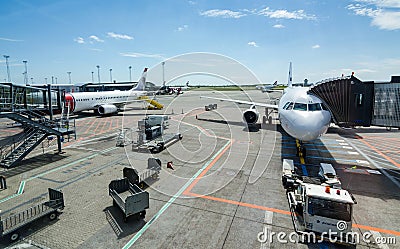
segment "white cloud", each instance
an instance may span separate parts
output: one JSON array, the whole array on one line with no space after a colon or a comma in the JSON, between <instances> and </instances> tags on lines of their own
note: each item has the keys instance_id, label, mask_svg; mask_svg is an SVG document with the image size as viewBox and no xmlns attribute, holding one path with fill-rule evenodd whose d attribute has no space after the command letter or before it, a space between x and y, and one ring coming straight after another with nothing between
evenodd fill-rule
<instances>
[{"instance_id":1,"label":"white cloud","mask_svg":"<svg viewBox=\"0 0 400 249\"><path fill-rule=\"evenodd\" d=\"M279 28L277 29L285 28L285 26L281 24L277 24L272 26L275 28Z\"/></svg>"},{"instance_id":2,"label":"white cloud","mask_svg":"<svg viewBox=\"0 0 400 249\"><path fill-rule=\"evenodd\" d=\"M356 0L356 2L360 2L366 4L375 5L379 7L388 8L400 8L400 1L398 0Z\"/></svg>"},{"instance_id":3,"label":"white cloud","mask_svg":"<svg viewBox=\"0 0 400 249\"><path fill-rule=\"evenodd\" d=\"M78 37L74 39L74 41L80 44L84 44L85 43L84 38L80 37Z\"/></svg>"},{"instance_id":4,"label":"white cloud","mask_svg":"<svg viewBox=\"0 0 400 249\"><path fill-rule=\"evenodd\" d=\"M177 30L178 31L180 32L188 29L189 26L188 25L185 25L178 27Z\"/></svg>"},{"instance_id":5,"label":"white cloud","mask_svg":"<svg viewBox=\"0 0 400 249\"><path fill-rule=\"evenodd\" d=\"M212 9L213 10L209 10L201 12L200 13L201 16L212 17L233 18L235 18L235 19L246 16L247 15L241 12L228 10Z\"/></svg>"},{"instance_id":6,"label":"white cloud","mask_svg":"<svg viewBox=\"0 0 400 249\"><path fill-rule=\"evenodd\" d=\"M358 4L349 4L347 7L348 10L352 10L355 15L364 16L370 17L372 20L370 24L384 30L395 30L400 29L400 11L391 10L394 8L400 8L400 1L384 0L357 0ZM390 10L385 8L393 8Z\"/></svg>"},{"instance_id":7,"label":"white cloud","mask_svg":"<svg viewBox=\"0 0 400 249\"><path fill-rule=\"evenodd\" d=\"M137 58L163 58L163 56L159 54L149 54L137 53L133 52L131 53L120 53L121 56Z\"/></svg>"},{"instance_id":8,"label":"white cloud","mask_svg":"<svg viewBox=\"0 0 400 249\"><path fill-rule=\"evenodd\" d=\"M316 19L315 15L306 14L303 10L290 11L286 10L273 10L268 7L267 7L263 9L259 11L258 10L258 15L262 15L270 18L283 19L294 19L303 20L301 19L310 20L314 20Z\"/></svg>"},{"instance_id":9,"label":"white cloud","mask_svg":"<svg viewBox=\"0 0 400 249\"><path fill-rule=\"evenodd\" d=\"M107 35L109 37L117 39L131 40L135 39L133 37L125 34L119 34L112 32L108 32Z\"/></svg>"},{"instance_id":10,"label":"white cloud","mask_svg":"<svg viewBox=\"0 0 400 249\"><path fill-rule=\"evenodd\" d=\"M188 1L188 3L192 5L196 5L198 3L194 1Z\"/></svg>"},{"instance_id":11,"label":"white cloud","mask_svg":"<svg viewBox=\"0 0 400 249\"><path fill-rule=\"evenodd\" d=\"M247 43L249 44L247 45L255 47L260 47L255 43L257 42L251 41Z\"/></svg>"},{"instance_id":12,"label":"white cloud","mask_svg":"<svg viewBox=\"0 0 400 249\"><path fill-rule=\"evenodd\" d=\"M317 44L311 47L314 49L316 49L320 48L320 45Z\"/></svg>"},{"instance_id":13,"label":"white cloud","mask_svg":"<svg viewBox=\"0 0 400 249\"><path fill-rule=\"evenodd\" d=\"M94 35L90 35L92 36L89 36L89 40L90 39L93 41L100 42L104 42L104 40L103 40L98 37Z\"/></svg>"},{"instance_id":14,"label":"white cloud","mask_svg":"<svg viewBox=\"0 0 400 249\"><path fill-rule=\"evenodd\" d=\"M0 37L0 40L14 42L21 42L24 40L19 40L6 38Z\"/></svg>"}]
</instances>

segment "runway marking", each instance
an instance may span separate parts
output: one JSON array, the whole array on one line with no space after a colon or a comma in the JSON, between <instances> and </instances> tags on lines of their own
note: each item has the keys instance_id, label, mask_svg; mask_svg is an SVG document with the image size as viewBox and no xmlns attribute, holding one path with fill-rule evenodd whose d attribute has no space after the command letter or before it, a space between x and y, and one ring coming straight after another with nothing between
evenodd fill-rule
<instances>
[{"instance_id":1,"label":"runway marking","mask_svg":"<svg viewBox=\"0 0 400 249\"><path fill-rule=\"evenodd\" d=\"M347 146L342 146L342 148L347 149L355 149L353 147Z\"/></svg>"},{"instance_id":2,"label":"runway marking","mask_svg":"<svg viewBox=\"0 0 400 249\"><path fill-rule=\"evenodd\" d=\"M64 168L66 168L76 164L93 158L102 153L110 152L111 151L117 149L116 147L111 147L100 152L78 160L55 168L44 172L33 176L27 179L20 182L20 185L17 193L10 196L4 198L0 200L0 203L2 203L23 194L24 190L24 188L27 182L54 172Z\"/></svg>"},{"instance_id":3,"label":"runway marking","mask_svg":"<svg viewBox=\"0 0 400 249\"><path fill-rule=\"evenodd\" d=\"M364 164L369 165L369 162L365 160L356 160L356 162L360 164Z\"/></svg>"},{"instance_id":4,"label":"runway marking","mask_svg":"<svg viewBox=\"0 0 400 249\"><path fill-rule=\"evenodd\" d=\"M399 188L400 188L400 184L398 180L396 180L393 176L386 172L385 168L384 168L379 164L374 161L371 157L367 155L363 152L357 147L356 147L351 143L353 142L348 141L348 143L352 145L360 154L370 162L371 162L373 166L374 166L378 169L390 180Z\"/></svg>"},{"instance_id":5,"label":"runway marking","mask_svg":"<svg viewBox=\"0 0 400 249\"><path fill-rule=\"evenodd\" d=\"M268 236L265 238L263 238L267 241L265 243L261 242L261 244L260 249L266 249L271 247L271 244L270 233L272 229L272 228L273 212L267 211L265 211L264 225L263 228L264 236Z\"/></svg>"},{"instance_id":6,"label":"runway marking","mask_svg":"<svg viewBox=\"0 0 400 249\"><path fill-rule=\"evenodd\" d=\"M347 143L339 143L339 145L346 146L350 145Z\"/></svg>"},{"instance_id":7,"label":"runway marking","mask_svg":"<svg viewBox=\"0 0 400 249\"><path fill-rule=\"evenodd\" d=\"M190 193L186 193L187 195L215 201L231 204L256 209L278 213L288 215L290 215L290 212L288 211L272 208L258 205L242 202L226 199L210 196L203 195L194 193L192 192L188 192Z\"/></svg>"},{"instance_id":8,"label":"runway marking","mask_svg":"<svg viewBox=\"0 0 400 249\"><path fill-rule=\"evenodd\" d=\"M228 141L211 159L204 164L202 168L197 171L185 184L174 196L170 198L168 202L142 227L128 242L123 248L124 249L130 248L141 236L165 211L176 199L190 187L191 187L193 182L195 181L197 182L203 174L204 171L208 171L208 170L226 151L232 144L232 141Z\"/></svg>"},{"instance_id":9,"label":"runway marking","mask_svg":"<svg viewBox=\"0 0 400 249\"><path fill-rule=\"evenodd\" d=\"M354 151L348 151L347 150L348 154L355 155L359 155L359 153Z\"/></svg>"},{"instance_id":10,"label":"runway marking","mask_svg":"<svg viewBox=\"0 0 400 249\"><path fill-rule=\"evenodd\" d=\"M390 157L380 151L375 147L369 143L359 136L356 136L357 139L366 145L380 155L397 167L400 168L400 164L395 161Z\"/></svg>"}]
</instances>

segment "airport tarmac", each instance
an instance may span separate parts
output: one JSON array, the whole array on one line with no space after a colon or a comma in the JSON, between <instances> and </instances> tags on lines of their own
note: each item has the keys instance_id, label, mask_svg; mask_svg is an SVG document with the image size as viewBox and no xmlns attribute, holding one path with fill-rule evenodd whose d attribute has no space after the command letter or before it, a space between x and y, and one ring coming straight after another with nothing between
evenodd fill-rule
<instances>
[{"instance_id":1,"label":"airport tarmac","mask_svg":"<svg viewBox=\"0 0 400 249\"><path fill-rule=\"evenodd\" d=\"M21 248L241 248L344 248L340 245L325 242L313 244L293 243L282 243L274 236L272 242L259 242L259 234L265 231L290 235L293 231L287 200L281 182L282 159L287 158L299 163L296 153L295 141L280 128L276 119L273 124L248 131L242 121L242 112L246 106L200 98L200 95L229 96L235 99L251 100L259 102L267 101L267 94L258 91L238 92L189 91L179 96L159 96L158 101L166 107L162 110L142 110L140 104L128 105L125 111L115 116L101 117L80 115L76 121L77 140L72 139L63 145L63 154L55 154L55 146L47 148L38 148L19 167L0 173L7 176L8 190L0 190L0 209L2 215L9 214L46 198L47 188L62 189L67 206L56 221L43 220L22 231L23 240L11 245L1 242L0 247ZM400 248L400 196L399 190L400 164L399 148L400 142L400 130L375 127L352 129L344 129L332 126L322 138L306 145L307 153L306 164L312 166L324 162L333 164L342 182L342 186L354 195L358 203L354 206L353 231L363 234L371 234L370 240L395 238L397 244L378 244L361 241L357 248ZM149 184L150 207L144 220L129 219L127 223L123 223L122 212L112 205L112 200L108 193L109 181L122 177L122 168L135 167L139 172L145 169L149 157L161 158L163 166L159 179ZM183 139L160 153L152 154L133 152L130 146L116 147L116 138L120 128L132 128L131 137L136 140L136 123L147 114L170 114L170 126L166 132L183 134ZM18 133L18 127L7 128L2 121L2 130L10 134ZM203 106L217 102L218 108L213 111L205 111ZM109 223L113 218L122 230L114 231ZM165 164L172 160L174 170L167 169ZM269 96L274 101L279 94L273 93ZM265 111L259 108L261 114Z\"/></svg>"}]
</instances>

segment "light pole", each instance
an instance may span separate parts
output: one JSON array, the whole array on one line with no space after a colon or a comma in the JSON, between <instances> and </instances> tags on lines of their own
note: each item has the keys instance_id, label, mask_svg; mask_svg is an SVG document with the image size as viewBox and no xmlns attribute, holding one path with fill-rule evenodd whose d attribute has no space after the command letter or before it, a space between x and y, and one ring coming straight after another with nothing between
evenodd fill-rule
<instances>
[{"instance_id":1,"label":"light pole","mask_svg":"<svg viewBox=\"0 0 400 249\"><path fill-rule=\"evenodd\" d=\"M45 83L47 86L47 78L45 78Z\"/></svg>"},{"instance_id":2,"label":"light pole","mask_svg":"<svg viewBox=\"0 0 400 249\"><path fill-rule=\"evenodd\" d=\"M7 55L3 55L6 61L7 73L8 78L8 82L11 83L11 79L9 67L8 62L8 58L11 57Z\"/></svg>"},{"instance_id":3,"label":"light pole","mask_svg":"<svg viewBox=\"0 0 400 249\"><path fill-rule=\"evenodd\" d=\"M23 62L25 66L25 70L24 74L25 78L24 76L24 82L26 86L28 83L28 79L27 64L27 60L24 60Z\"/></svg>"},{"instance_id":4,"label":"light pole","mask_svg":"<svg viewBox=\"0 0 400 249\"><path fill-rule=\"evenodd\" d=\"M69 84L71 84L71 72L67 72L67 73L69 77Z\"/></svg>"},{"instance_id":5,"label":"light pole","mask_svg":"<svg viewBox=\"0 0 400 249\"><path fill-rule=\"evenodd\" d=\"M100 83L100 66L98 65L96 66L98 70L98 83Z\"/></svg>"},{"instance_id":6,"label":"light pole","mask_svg":"<svg viewBox=\"0 0 400 249\"><path fill-rule=\"evenodd\" d=\"M33 77L31 77L31 84L33 84Z\"/></svg>"},{"instance_id":7,"label":"light pole","mask_svg":"<svg viewBox=\"0 0 400 249\"><path fill-rule=\"evenodd\" d=\"M92 78L92 83L94 83L94 72L92 70L91 74Z\"/></svg>"},{"instance_id":8,"label":"light pole","mask_svg":"<svg viewBox=\"0 0 400 249\"><path fill-rule=\"evenodd\" d=\"M163 82L163 86L165 86L165 71L164 70L165 66L165 62L162 62L162 70Z\"/></svg>"},{"instance_id":9,"label":"light pole","mask_svg":"<svg viewBox=\"0 0 400 249\"><path fill-rule=\"evenodd\" d=\"M111 68L109 69L110 73L110 81L112 84L112 69Z\"/></svg>"},{"instance_id":10,"label":"light pole","mask_svg":"<svg viewBox=\"0 0 400 249\"><path fill-rule=\"evenodd\" d=\"M58 80L56 76L55 78L55 84L57 85L58 84Z\"/></svg>"},{"instance_id":11,"label":"light pole","mask_svg":"<svg viewBox=\"0 0 400 249\"><path fill-rule=\"evenodd\" d=\"M129 66L129 81L132 82L132 78L131 75L132 77L131 72L132 66Z\"/></svg>"}]
</instances>

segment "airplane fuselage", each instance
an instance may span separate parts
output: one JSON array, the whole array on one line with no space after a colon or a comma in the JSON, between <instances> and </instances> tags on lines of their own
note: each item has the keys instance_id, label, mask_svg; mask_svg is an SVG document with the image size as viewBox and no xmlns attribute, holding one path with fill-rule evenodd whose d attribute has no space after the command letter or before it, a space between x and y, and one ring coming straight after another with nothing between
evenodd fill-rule
<instances>
[{"instance_id":1,"label":"airplane fuselage","mask_svg":"<svg viewBox=\"0 0 400 249\"><path fill-rule=\"evenodd\" d=\"M81 93L77 92L73 93L69 93L65 95L65 101L67 106L68 104L70 108L70 112L78 112L86 110L96 110L99 106L106 105L119 105L122 103L127 103L136 100L141 96L145 95L145 91L107 91L103 92L85 92Z\"/></svg>"},{"instance_id":2,"label":"airplane fuselage","mask_svg":"<svg viewBox=\"0 0 400 249\"><path fill-rule=\"evenodd\" d=\"M330 113L323 104L321 100L315 96L311 95L306 92L310 89L307 87L289 87L291 88L286 88L279 102L278 108L279 118L282 128L291 136L302 141L311 141L317 139L327 132L331 119Z\"/></svg>"}]
</instances>

